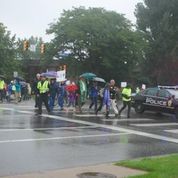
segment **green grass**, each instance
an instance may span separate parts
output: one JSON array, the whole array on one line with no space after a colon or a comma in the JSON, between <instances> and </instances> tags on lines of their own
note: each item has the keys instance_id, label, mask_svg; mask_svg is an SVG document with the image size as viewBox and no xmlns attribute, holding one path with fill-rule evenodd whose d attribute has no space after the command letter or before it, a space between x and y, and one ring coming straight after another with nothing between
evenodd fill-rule
<instances>
[{"instance_id":1,"label":"green grass","mask_svg":"<svg viewBox=\"0 0 178 178\"><path fill-rule=\"evenodd\" d=\"M116 165L121 166L130 167L128 168L133 168L145 171L149 172L148 173L148 174L137 176L132 176L128 178L178 178L178 155L176 154L173 155L161 157L149 158L145 158L137 160L121 161L123 162L116 163Z\"/></svg>"}]
</instances>

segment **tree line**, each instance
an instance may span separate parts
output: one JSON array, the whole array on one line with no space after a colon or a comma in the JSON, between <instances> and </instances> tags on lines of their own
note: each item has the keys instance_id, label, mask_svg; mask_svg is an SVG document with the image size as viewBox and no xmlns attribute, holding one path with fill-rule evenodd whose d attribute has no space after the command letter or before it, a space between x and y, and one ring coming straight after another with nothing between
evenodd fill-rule
<instances>
[{"instance_id":1,"label":"tree line","mask_svg":"<svg viewBox=\"0 0 178 178\"><path fill-rule=\"evenodd\" d=\"M177 36L178 26L177 22L178 18L178 0L144 0L143 3L138 3L135 9L135 15L137 19L136 25L133 24L121 14L114 11L109 11L102 8L89 8L81 7L70 10L64 10L57 22L51 23L48 29L46 30L47 34L53 34L54 38L50 42L45 44L45 52L43 56L40 54L39 47L43 40L40 38L32 37L29 39L30 43L35 45L36 51L23 51L23 39L16 39L15 36L11 37L10 32L7 31L3 24L0 24L0 58L1 62L0 69L0 74L12 75L12 71L17 71L23 75L25 75L23 68L27 60L40 59L47 65L54 59L60 60L67 65L68 71L68 76L74 77L84 72L92 72L107 80L114 78L117 82L126 81L136 84L144 83L148 85L167 84L178 84L178 43Z\"/></svg>"}]
</instances>

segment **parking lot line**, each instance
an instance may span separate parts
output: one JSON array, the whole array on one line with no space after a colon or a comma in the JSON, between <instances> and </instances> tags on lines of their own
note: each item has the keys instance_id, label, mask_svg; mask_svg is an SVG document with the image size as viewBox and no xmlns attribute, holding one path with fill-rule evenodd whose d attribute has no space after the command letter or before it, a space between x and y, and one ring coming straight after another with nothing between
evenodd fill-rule
<instances>
[{"instance_id":1,"label":"parking lot line","mask_svg":"<svg viewBox=\"0 0 178 178\"><path fill-rule=\"evenodd\" d=\"M87 135L73 136L59 137L45 138L29 139L23 139L7 140L2 140L1 139L0 144L5 143L12 143L23 142L27 142L42 141L58 140L72 139L87 138L105 137L112 136L119 136L124 135L128 135L131 133L110 133L108 134L103 134L91 135Z\"/></svg>"}]
</instances>

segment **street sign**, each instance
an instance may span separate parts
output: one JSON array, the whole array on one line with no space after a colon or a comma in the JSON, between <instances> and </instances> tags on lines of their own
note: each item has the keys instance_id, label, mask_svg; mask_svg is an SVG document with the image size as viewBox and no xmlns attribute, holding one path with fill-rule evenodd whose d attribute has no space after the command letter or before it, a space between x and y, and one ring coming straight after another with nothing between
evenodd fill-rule
<instances>
[{"instance_id":1,"label":"street sign","mask_svg":"<svg viewBox=\"0 0 178 178\"><path fill-rule=\"evenodd\" d=\"M17 77L18 76L18 72L16 71L14 71L13 74L14 77Z\"/></svg>"}]
</instances>

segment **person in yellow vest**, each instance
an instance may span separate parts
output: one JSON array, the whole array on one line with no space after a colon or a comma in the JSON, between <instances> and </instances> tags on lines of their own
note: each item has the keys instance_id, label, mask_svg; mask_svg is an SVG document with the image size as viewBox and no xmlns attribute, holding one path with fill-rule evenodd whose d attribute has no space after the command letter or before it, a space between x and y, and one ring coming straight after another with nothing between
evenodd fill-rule
<instances>
[{"instance_id":1,"label":"person in yellow vest","mask_svg":"<svg viewBox=\"0 0 178 178\"><path fill-rule=\"evenodd\" d=\"M38 103L39 114L42 114L42 104L44 103L46 108L48 112L49 113L50 113L50 109L48 103L48 99L50 86L49 82L44 75L41 75L41 79L37 84L37 88L39 91L39 105Z\"/></svg>"},{"instance_id":2,"label":"person in yellow vest","mask_svg":"<svg viewBox=\"0 0 178 178\"><path fill-rule=\"evenodd\" d=\"M5 83L3 79L1 77L0 80L0 99L2 103L3 101L4 90L5 88Z\"/></svg>"},{"instance_id":3,"label":"person in yellow vest","mask_svg":"<svg viewBox=\"0 0 178 178\"><path fill-rule=\"evenodd\" d=\"M131 104L131 97L132 91L130 85L128 85L122 90L122 94L123 106L120 110L119 112L119 116L120 116L122 111L127 107L125 106L128 106L127 117L128 118L130 118L130 114Z\"/></svg>"}]
</instances>

